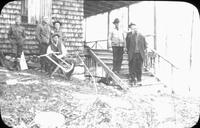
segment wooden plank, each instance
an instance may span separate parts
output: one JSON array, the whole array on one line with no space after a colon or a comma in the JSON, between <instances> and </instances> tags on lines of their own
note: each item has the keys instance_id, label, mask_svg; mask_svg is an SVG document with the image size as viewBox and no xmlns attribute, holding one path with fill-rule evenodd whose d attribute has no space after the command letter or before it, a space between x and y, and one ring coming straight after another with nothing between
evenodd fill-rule
<instances>
[{"instance_id":1,"label":"wooden plank","mask_svg":"<svg viewBox=\"0 0 200 128\"><path fill-rule=\"evenodd\" d=\"M125 90L127 90L128 87L127 86L113 71L97 56L90 48L89 51L89 52L93 59L101 65L110 77L112 77L112 78L116 84L123 88Z\"/></svg>"},{"instance_id":2,"label":"wooden plank","mask_svg":"<svg viewBox=\"0 0 200 128\"><path fill-rule=\"evenodd\" d=\"M0 50L0 63L4 68L6 66L4 62L5 58L2 52Z\"/></svg>"},{"instance_id":3,"label":"wooden plank","mask_svg":"<svg viewBox=\"0 0 200 128\"><path fill-rule=\"evenodd\" d=\"M55 64L65 72L69 72L64 68L51 58L48 56L46 56L47 58Z\"/></svg>"}]
</instances>

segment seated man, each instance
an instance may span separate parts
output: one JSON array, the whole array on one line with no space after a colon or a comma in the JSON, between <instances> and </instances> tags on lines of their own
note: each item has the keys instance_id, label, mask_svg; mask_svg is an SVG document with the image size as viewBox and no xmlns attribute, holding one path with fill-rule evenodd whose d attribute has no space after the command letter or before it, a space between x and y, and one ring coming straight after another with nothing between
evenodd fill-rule
<instances>
[{"instance_id":1,"label":"seated man","mask_svg":"<svg viewBox=\"0 0 200 128\"><path fill-rule=\"evenodd\" d=\"M56 56L52 55L54 54L50 55L50 58L54 60L55 62L59 63L59 59L60 59L67 55L67 52L64 45L61 40L59 40L60 35L58 34L53 34L52 37L52 39L50 44L47 49L47 54L54 53L58 56ZM56 68L56 64L54 64L54 63L50 61L49 64L49 74L50 76L55 69Z\"/></svg>"},{"instance_id":2,"label":"seated man","mask_svg":"<svg viewBox=\"0 0 200 128\"><path fill-rule=\"evenodd\" d=\"M47 54L55 52L58 52L59 53L58 57L61 58L67 55L67 52L64 45L61 41L62 40L59 40L60 35L56 33L57 34L53 34L52 37L51 43L48 47L47 50Z\"/></svg>"}]
</instances>

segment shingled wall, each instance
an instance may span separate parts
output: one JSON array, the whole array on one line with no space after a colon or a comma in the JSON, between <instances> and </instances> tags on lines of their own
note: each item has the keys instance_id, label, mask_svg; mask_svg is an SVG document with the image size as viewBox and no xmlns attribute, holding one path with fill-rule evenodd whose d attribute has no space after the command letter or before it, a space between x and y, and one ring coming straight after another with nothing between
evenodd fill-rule
<instances>
[{"instance_id":1,"label":"shingled wall","mask_svg":"<svg viewBox=\"0 0 200 128\"><path fill-rule=\"evenodd\" d=\"M52 22L56 20L58 20L63 23L62 27L63 31L66 36L65 40L64 38L64 43L68 51L72 53L76 52L77 50L80 51L83 49L83 30L82 26L83 14L83 0L52 0ZM16 16L21 14L21 1L12 1L14 2L10 2L4 6L5 7L1 10L0 21L0 50L4 52L5 53L14 53L13 47L9 40L8 39L8 35L7 35L10 25L15 23L14 19ZM25 54L39 54L38 43L35 39L35 36L36 24L22 24L25 28L26 35L26 39L24 45L24 50Z\"/></svg>"}]
</instances>

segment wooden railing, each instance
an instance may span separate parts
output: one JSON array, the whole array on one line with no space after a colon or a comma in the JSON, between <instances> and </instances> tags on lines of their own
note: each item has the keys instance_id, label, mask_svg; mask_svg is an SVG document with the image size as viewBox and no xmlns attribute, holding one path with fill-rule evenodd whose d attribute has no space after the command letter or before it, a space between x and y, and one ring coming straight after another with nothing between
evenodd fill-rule
<instances>
[{"instance_id":1,"label":"wooden railing","mask_svg":"<svg viewBox=\"0 0 200 128\"><path fill-rule=\"evenodd\" d=\"M88 49L87 49L91 57L100 65L101 65L108 75L109 76L112 78L116 85L120 86L122 89L127 90L128 86L123 82L124 81L120 79L119 76L116 75L103 61L95 54L93 50L90 50L92 49L88 47Z\"/></svg>"},{"instance_id":2,"label":"wooden railing","mask_svg":"<svg viewBox=\"0 0 200 128\"><path fill-rule=\"evenodd\" d=\"M89 46L91 49L107 49L108 48L107 43L109 41L105 40L95 40L97 41L93 41L85 42L85 45ZM106 45L106 46L105 47L105 45Z\"/></svg>"},{"instance_id":3,"label":"wooden railing","mask_svg":"<svg viewBox=\"0 0 200 128\"><path fill-rule=\"evenodd\" d=\"M179 67L175 65L171 60L170 62L170 59L166 57L154 49L148 47L148 48L147 52L148 51L146 55L146 60L144 62L144 67L155 76L159 79L160 79L159 76L159 72L163 72L161 73L164 74L171 73L168 75L173 75L174 71L174 69L176 70L180 69ZM96 40L98 41L94 41L86 42L86 45L90 47L88 48L95 49L103 49L105 48L101 48L101 42L107 42L107 40ZM163 63L169 66L163 67ZM160 70L164 70L162 69L167 70L167 72L163 71ZM88 45L89 44L91 45Z\"/></svg>"},{"instance_id":4,"label":"wooden railing","mask_svg":"<svg viewBox=\"0 0 200 128\"><path fill-rule=\"evenodd\" d=\"M175 73L175 72L179 70L180 68L173 63L170 59L166 57L154 49L150 48L147 49L151 52L148 52L147 55L147 62L146 67L149 72L150 72L156 77L160 80L165 83L166 82L170 79L168 78L172 78L172 77ZM149 55L150 54L152 55Z\"/></svg>"}]
</instances>

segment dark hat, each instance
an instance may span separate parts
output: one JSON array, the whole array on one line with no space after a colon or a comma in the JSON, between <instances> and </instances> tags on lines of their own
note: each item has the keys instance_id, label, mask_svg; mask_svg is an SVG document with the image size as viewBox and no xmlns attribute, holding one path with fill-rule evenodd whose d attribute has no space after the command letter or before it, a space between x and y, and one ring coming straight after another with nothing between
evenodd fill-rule
<instances>
[{"instance_id":1,"label":"dark hat","mask_svg":"<svg viewBox=\"0 0 200 128\"><path fill-rule=\"evenodd\" d=\"M119 19L117 17L113 22L113 24L118 23L119 23Z\"/></svg>"},{"instance_id":2,"label":"dark hat","mask_svg":"<svg viewBox=\"0 0 200 128\"><path fill-rule=\"evenodd\" d=\"M128 26L130 28L133 24L135 26L137 25L131 22Z\"/></svg>"},{"instance_id":3,"label":"dark hat","mask_svg":"<svg viewBox=\"0 0 200 128\"><path fill-rule=\"evenodd\" d=\"M57 20L53 22L53 26L54 25L57 23L59 23L61 27L62 23L59 21Z\"/></svg>"},{"instance_id":4,"label":"dark hat","mask_svg":"<svg viewBox=\"0 0 200 128\"><path fill-rule=\"evenodd\" d=\"M56 36L60 37L61 36L57 33L56 33L52 35L52 38Z\"/></svg>"}]
</instances>

